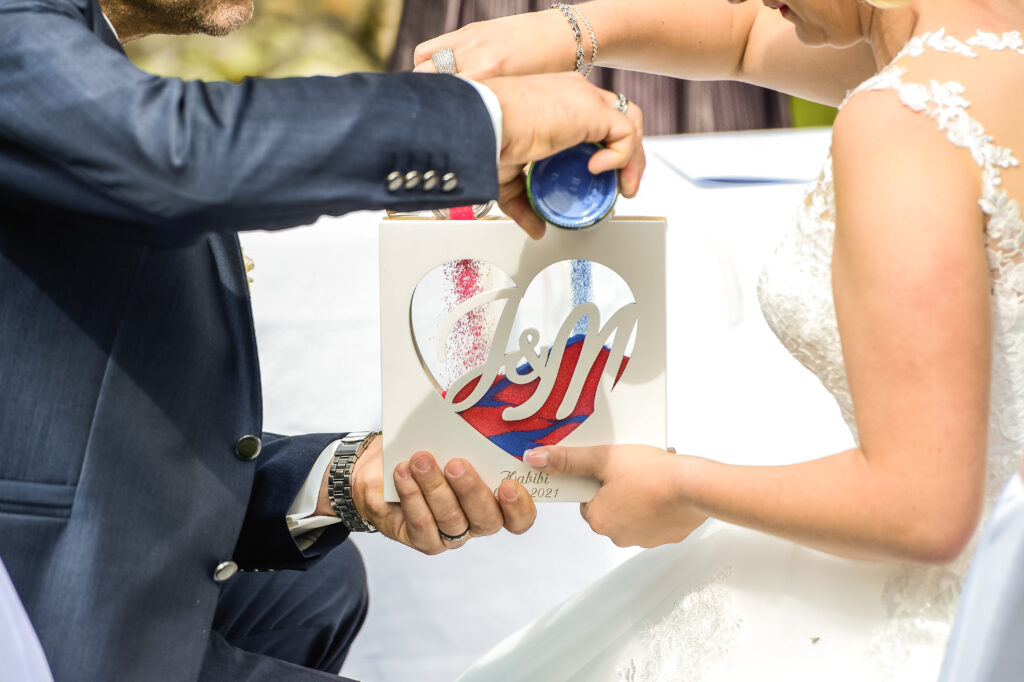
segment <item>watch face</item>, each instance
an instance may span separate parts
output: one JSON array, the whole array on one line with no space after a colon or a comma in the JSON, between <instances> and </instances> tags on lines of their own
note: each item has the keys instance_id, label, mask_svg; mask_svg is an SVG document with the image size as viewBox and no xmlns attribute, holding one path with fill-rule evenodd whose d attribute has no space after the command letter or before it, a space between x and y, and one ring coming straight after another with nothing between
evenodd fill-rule
<instances>
[{"instance_id":1,"label":"watch face","mask_svg":"<svg viewBox=\"0 0 1024 682\"><path fill-rule=\"evenodd\" d=\"M589 160L601 147L595 144L582 143L531 165L527 175L527 194L535 211L546 221L556 226L571 229L577 229L593 225L611 212L618 195L618 177L616 171L607 171L593 176L587 167Z\"/></svg>"}]
</instances>

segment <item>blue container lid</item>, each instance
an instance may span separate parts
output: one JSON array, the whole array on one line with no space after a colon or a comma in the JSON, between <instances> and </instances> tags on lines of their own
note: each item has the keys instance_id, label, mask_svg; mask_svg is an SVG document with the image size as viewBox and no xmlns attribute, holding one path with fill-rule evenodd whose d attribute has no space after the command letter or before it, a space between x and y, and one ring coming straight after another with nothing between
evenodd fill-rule
<instances>
[{"instance_id":1,"label":"blue container lid","mask_svg":"<svg viewBox=\"0 0 1024 682\"><path fill-rule=\"evenodd\" d=\"M532 164L527 176L527 193L534 210L547 222L563 228L577 229L592 225L607 215L614 205L618 192L618 179L616 171L612 170L595 175L591 174L587 167L589 158L602 147L592 143L582 143Z\"/></svg>"}]
</instances>

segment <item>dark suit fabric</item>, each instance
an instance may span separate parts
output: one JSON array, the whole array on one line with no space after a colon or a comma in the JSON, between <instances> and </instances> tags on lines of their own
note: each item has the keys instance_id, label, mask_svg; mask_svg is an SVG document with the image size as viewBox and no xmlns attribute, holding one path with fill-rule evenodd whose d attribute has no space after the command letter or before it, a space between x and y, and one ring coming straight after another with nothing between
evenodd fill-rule
<instances>
[{"instance_id":1,"label":"dark suit fabric","mask_svg":"<svg viewBox=\"0 0 1024 682\"><path fill-rule=\"evenodd\" d=\"M350 645L364 622L368 608L365 573L361 558L354 544L345 542L303 571L241 572L222 587L212 626L218 639L242 651L257 653L270 659L269 664L280 661L324 671L337 672L341 667ZM213 682L232 678L234 671L225 665L225 659L208 655L208 663L203 670L203 679Z\"/></svg>"},{"instance_id":2,"label":"dark suit fabric","mask_svg":"<svg viewBox=\"0 0 1024 682\"><path fill-rule=\"evenodd\" d=\"M485 108L471 86L447 76L382 75L245 81L241 84L186 82L147 75L128 62L93 0L0 0L0 552L36 629L57 680L160 680L232 679L320 679L321 674L242 652L211 629L221 589L211 576L218 563L232 558L245 569L304 569L346 539L340 526L333 526L305 553L292 540L283 518L318 454L337 434L285 437L263 434L263 451L254 462L236 458L235 443L242 434L262 434L260 384L251 313L236 231L291 226L359 208L413 208L480 202L496 195L493 130ZM453 193L387 192L384 178L395 169L455 171L462 181Z\"/></svg>"}]
</instances>

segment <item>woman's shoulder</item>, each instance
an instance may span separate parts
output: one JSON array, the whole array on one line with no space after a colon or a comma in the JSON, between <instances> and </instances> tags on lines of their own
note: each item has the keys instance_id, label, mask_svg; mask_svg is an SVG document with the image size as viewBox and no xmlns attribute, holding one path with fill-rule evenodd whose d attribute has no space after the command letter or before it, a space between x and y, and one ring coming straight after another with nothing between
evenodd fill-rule
<instances>
[{"instance_id":1,"label":"woman's shoulder","mask_svg":"<svg viewBox=\"0 0 1024 682\"><path fill-rule=\"evenodd\" d=\"M903 83L898 87L863 88L851 95L840 109L833 126L832 151L833 173L839 186L851 180L858 183L883 179L905 192L918 185L946 186L949 179L956 177L957 195L962 194L974 203L980 193L980 172L967 145L953 143L948 126L955 116L947 119L934 115L938 110L937 100L945 103L941 106L956 107L957 91L926 80L921 89Z\"/></svg>"},{"instance_id":2,"label":"woman's shoulder","mask_svg":"<svg viewBox=\"0 0 1024 682\"><path fill-rule=\"evenodd\" d=\"M869 140L876 144L892 143L905 147L907 135L916 131L937 130L936 124L930 120L930 112L937 98L949 101L947 93L934 92L934 79L926 79L922 82L906 78L907 70L896 64L891 65L849 92L840 107L833 126L833 146L849 138L863 145Z\"/></svg>"},{"instance_id":3,"label":"woman's shoulder","mask_svg":"<svg viewBox=\"0 0 1024 682\"><path fill-rule=\"evenodd\" d=\"M1020 147L1015 115L1006 105L1017 100L1024 87L1024 39L1018 49L1015 34L1008 36L980 33L969 39L954 38L944 33L925 34L912 39L890 64L847 94L836 119L834 135L838 140L848 135L876 139L875 144L891 143L907 150L909 142L967 148L978 152L994 138L1015 148ZM1008 49L994 49L1002 44Z\"/></svg>"}]
</instances>

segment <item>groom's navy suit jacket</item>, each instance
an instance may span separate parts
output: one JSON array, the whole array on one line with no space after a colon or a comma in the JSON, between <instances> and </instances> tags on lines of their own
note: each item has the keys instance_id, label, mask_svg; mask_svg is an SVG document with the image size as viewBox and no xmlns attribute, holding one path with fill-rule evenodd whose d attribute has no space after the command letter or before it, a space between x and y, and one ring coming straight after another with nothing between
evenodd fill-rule
<instances>
[{"instance_id":1,"label":"groom's navy suit jacket","mask_svg":"<svg viewBox=\"0 0 1024 682\"><path fill-rule=\"evenodd\" d=\"M472 86L452 77L404 74L245 81L240 84L187 82L145 74L127 60L93 0L0 0L0 553L27 608L57 680L198 680L229 664L247 679L297 679L294 667L234 651L210 629L219 589L212 576L219 563L233 559L244 569L299 568L345 539L336 525L303 554L285 526L285 513L330 434L284 438L261 433L260 383L248 295L236 231L291 226L355 209L428 207L481 202L497 195L494 133L486 109ZM388 191L386 179L391 170L454 171L462 181L454 192ZM262 454L248 461L236 455L236 441L248 434L263 437ZM339 268L363 253L325 254Z\"/></svg>"}]
</instances>

